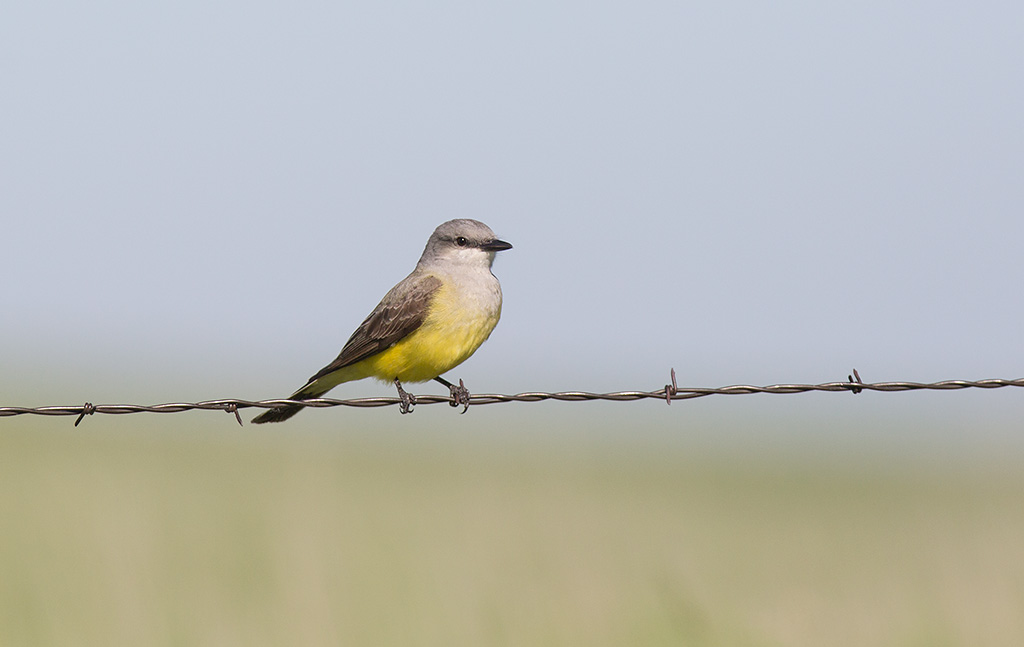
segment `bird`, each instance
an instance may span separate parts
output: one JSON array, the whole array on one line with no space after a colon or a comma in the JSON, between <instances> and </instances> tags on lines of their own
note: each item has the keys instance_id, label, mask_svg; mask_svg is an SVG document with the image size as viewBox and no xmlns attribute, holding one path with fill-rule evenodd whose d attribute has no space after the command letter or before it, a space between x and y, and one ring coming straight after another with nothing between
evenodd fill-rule
<instances>
[{"instance_id":1,"label":"bird","mask_svg":"<svg viewBox=\"0 0 1024 647\"><path fill-rule=\"evenodd\" d=\"M450 389L452 407L463 405L463 414L469 406L469 393L461 379L457 386L441 376L465 361L487 340L500 318L502 303L501 286L491 270L497 252L513 248L511 244L497 238L487 225L474 219L454 219L439 225L429 238L420 259L411 273L391 289L352 334L335 360L321 369L287 399L294 400L318 398L341 383L372 377L397 386L402 414L410 412L417 399L401 385L435 380ZM268 409L251 420L257 424L286 421L305 407L301 404L288 404Z\"/></svg>"}]
</instances>

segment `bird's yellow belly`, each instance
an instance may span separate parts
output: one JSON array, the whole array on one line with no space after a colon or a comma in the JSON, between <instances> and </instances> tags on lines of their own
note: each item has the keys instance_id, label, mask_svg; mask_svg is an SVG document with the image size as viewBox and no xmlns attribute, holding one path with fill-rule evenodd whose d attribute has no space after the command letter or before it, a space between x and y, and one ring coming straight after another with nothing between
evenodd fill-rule
<instances>
[{"instance_id":1,"label":"bird's yellow belly","mask_svg":"<svg viewBox=\"0 0 1024 647\"><path fill-rule=\"evenodd\" d=\"M442 288L423 323L418 329L389 348L359 363L364 365L367 375L389 382L397 378L400 382L421 382L430 380L450 370L471 356L489 336L500 318L500 301L496 308L472 307L462 302L448 290Z\"/></svg>"}]
</instances>

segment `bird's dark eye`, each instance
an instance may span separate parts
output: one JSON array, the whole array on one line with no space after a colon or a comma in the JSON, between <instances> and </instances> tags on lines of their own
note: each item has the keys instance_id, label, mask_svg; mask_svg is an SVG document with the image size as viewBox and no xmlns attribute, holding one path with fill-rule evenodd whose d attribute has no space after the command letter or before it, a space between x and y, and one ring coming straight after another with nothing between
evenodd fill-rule
<instances>
[{"instance_id":1,"label":"bird's dark eye","mask_svg":"<svg viewBox=\"0 0 1024 647\"><path fill-rule=\"evenodd\" d=\"M455 238L455 242L458 246L463 247L467 246L468 244L468 240L464 237L459 237Z\"/></svg>"}]
</instances>

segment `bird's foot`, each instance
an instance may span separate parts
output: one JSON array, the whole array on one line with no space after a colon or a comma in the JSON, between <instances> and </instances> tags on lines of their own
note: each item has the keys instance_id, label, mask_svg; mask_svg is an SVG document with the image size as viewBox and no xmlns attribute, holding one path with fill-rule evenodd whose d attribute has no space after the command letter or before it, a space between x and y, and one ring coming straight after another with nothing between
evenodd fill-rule
<instances>
[{"instance_id":1,"label":"bird's foot","mask_svg":"<svg viewBox=\"0 0 1024 647\"><path fill-rule=\"evenodd\" d=\"M400 406L400 413L405 414L412 412L412 408L416 403L416 397L412 394L406 392L397 378L393 381L397 388L400 401L399 408Z\"/></svg>"},{"instance_id":2,"label":"bird's foot","mask_svg":"<svg viewBox=\"0 0 1024 647\"><path fill-rule=\"evenodd\" d=\"M459 413L465 413L470 403L470 393L464 384L462 379L459 380L459 384L455 385L440 377L435 380L449 388L452 400L449 404L453 407L463 406L463 411Z\"/></svg>"},{"instance_id":3,"label":"bird's foot","mask_svg":"<svg viewBox=\"0 0 1024 647\"><path fill-rule=\"evenodd\" d=\"M467 411L470 403L470 393L467 388L466 388L462 379L460 379L458 386L451 385L450 390L451 396L454 400L449 404L453 407L463 406L463 414Z\"/></svg>"}]
</instances>

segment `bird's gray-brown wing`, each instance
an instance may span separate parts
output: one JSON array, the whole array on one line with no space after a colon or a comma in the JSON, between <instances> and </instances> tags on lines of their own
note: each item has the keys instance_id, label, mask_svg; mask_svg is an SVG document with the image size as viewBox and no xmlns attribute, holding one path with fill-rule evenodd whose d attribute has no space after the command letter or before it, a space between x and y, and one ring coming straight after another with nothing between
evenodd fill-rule
<instances>
[{"instance_id":1,"label":"bird's gray-brown wing","mask_svg":"<svg viewBox=\"0 0 1024 647\"><path fill-rule=\"evenodd\" d=\"M441 281L433 276L421 276L414 273L390 291L351 336L336 359L311 378L306 385L293 394L289 399L302 400L319 397L334 385L315 384L318 379L341 368L354 364L383 350L415 331L424 321L433 295L441 287ZM253 423L281 422L290 418L304 407L300 404L292 404L269 409L253 419Z\"/></svg>"},{"instance_id":2,"label":"bird's gray-brown wing","mask_svg":"<svg viewBox=\"0 0 1024 647\"><path fill-rule=\"evenodd\" d=\"M410 276L389 291L375 309L360 325L349 339L336 359L309 379L309 384L334 371L356 363L388 348L419 328L426 316L433 295L441 286L441 280L433 276Z\"/></svg>"}]
</instances>

